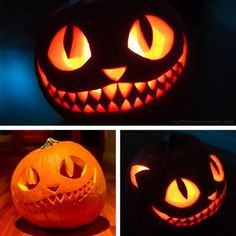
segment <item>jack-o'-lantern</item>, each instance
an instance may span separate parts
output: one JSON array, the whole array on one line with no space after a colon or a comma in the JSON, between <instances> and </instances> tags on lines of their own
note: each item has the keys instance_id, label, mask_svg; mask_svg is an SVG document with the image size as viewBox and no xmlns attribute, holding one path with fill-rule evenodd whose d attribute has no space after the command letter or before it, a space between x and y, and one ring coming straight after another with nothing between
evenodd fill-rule
<instances>
[{"instance_id":1,"label":"jack-o'-lantern","mask_svg":"<svg viewBox=\"0 0 236 236\"><path fill-rule=\"evenodd\" d=\"M105 200L106 188L105 179L101 168L96 160L91 153L80 145L70 141L65 141L59 142L52 139L48 139L45 145L38 149L31 152L24 158L23 158L14 171L11 182L11 188L12 198L16 208L21 215L30 222L38 226L46 228L69 228L78 227L90 223L98 217L104 205Z\"/></svg>"},{"instance_id":2,"label":"jack-o'-lantern","mask_svg":"<svg viewBox=\"0 0 236 236\"><path fill-rule=\"evenodd\" d=\"M36 70L41 87L47 99L57 110L65 116L77 117L82 114L95 113L101 117L105 114L127 112L144 107L158 100L171 89L181 76L186 64L187 56L187 40L181 22L174 11L161 0L125 0L121 1L99 0L90 1L80 0L73 4L67 5L55 13L50 20L36 51Z\"/></svg>"},{"instance_id":3,"label":"jack-o'-lantern","mask_svg":"<svg viewBox=\"0 0 236 236\"><path fill-rule=\"evenodd\" d=\"M150 146L139 153L135 162L131 164L129 171L131 189L143 199L143 204L146 204L149 213L155 218L161 219L165 225L169 225L183 227L195 225L210 217L216 213L219 209L225 196L226 190L226 182L223 168L218 156L208 150L203 143L196 138L190 135L172 135L167 139Z\"/></svg>"}]
</instances>

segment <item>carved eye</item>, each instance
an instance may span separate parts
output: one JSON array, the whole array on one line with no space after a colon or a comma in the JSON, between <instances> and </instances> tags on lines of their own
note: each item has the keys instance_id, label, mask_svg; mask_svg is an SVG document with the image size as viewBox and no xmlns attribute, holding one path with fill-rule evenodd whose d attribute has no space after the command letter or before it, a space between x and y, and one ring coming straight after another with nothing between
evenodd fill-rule
<instances>
[{"instance_id":1,"label":"carved eye","mask_svg":"<svg viewBox=\"0 0 236 236\"><path fill-rule=\"evenodd\" d=\"M171 49L173 45L174 39L174 33L173 31L167 23L161 19L155 16L149 15L145 16L149 23L151 27L152 33L152 40L151 45L148 45L147 41L143 32L142 31L139 20L136 20L133 25L130 31L128 39L128 47L130 50L143 57L151 60L155 60L160 59L167 55L168 53Z\"/></svg>"},{"instance_id":2,"label":"carved eye","mask_svg":"<svg viewBox=\"0 0 236 236\"><path fill-rule=\"evenodd\" d=\"M150 170L151 169L147 167L142 165L133 165L130 170L130 178L133 185L137 188L139 187L136 179L136 175L141 172L144 171Z\"/></svg>"},{"instance_id":3,"label":"carved eye","mask_svg":"<svg viewBox=\"0 0 236 236\"><path fill-rule=\"evenodd\" d=\"M61 164L60 173L62 175L69 178L76 179L81 177L85 174L87 166L86 166L84 161L83 161L77 157L72 156L70 157L65 158Z\"/></svg>"},{"instance_id":4,"label":"carved eye","mask_svg":"<svg viewBox=\"0 0 236 236\"><path fill-rule=\"evenodd\" d=\"M200 195L200 192L197 186L191 181L185 178L179 178L181 179L174 180L171 182L167 189L165 199L166 202L174 206L179 208L183 208L188 207L194 204L198 199Z\"/></svg>"},{"instance_id":5,"label":"carved eye","mask_svg":"<svg viewBox=\"0 0 236 236\"><path fill-rule=\"evenodd\" d=\"M26 191L28 191L36 187L40 180L39 176L36 170L30 167L28 167L22 172L18 181L18 186L21 190Z\"/></svg>"},{"instance_id":6,"label":"carved eye","mask_svg":"<svg viewBox=\"0 0 236 236\"><path fill-rule=\"evenodd\" d=\"M48 56L52 64L58 69L65 71L72 71L80 68L90 59L91 55L90 47L86 37L83 33L78 27L74 26L71 28L65 26L58 32L56 34L52 40L48 50ZM64 43L67 41L67 44Z\"/></svg>"},{"instance_id":7,"label":"carved eye","mask_svg":"<svg viewBox=\"0 0 236 236\"><path fill-rule=\"evenodd\" d=\"M218 182L220 182L224 180L224 171L221 163L218 158L214 155L210 155L210 166L214 180Z\"/></svg>"}]
</instances>

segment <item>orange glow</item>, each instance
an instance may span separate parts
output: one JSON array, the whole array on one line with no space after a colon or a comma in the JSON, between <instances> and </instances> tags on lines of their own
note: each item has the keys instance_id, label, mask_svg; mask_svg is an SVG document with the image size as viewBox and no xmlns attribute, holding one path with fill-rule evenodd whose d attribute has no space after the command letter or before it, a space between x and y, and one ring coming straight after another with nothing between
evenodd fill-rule
<instances>
[{"instance_id":1,"label":"orange glow","mask_svg":"<svg viewBox=\"0 0 236 236\"><path fill-rule=\"evenodd\" d=\"M143 104L140 98L138 97L137 97L134 104L134 108L141 107Z\"/></svg>"},{"instance_id":2,"label":"orange glow","mask_svg":"<svg viewBox=\"0 0 236 236\"><path fill-rule=\"evenodd\" d=\"M99 103L96 109L98 112L106 112L106 111L103 106L102 107Z\"/></svg>"},{"instance_id":3,"label":"orange glow","mask_svg":"<svg viewBox=\"0 0 236 236\"><path fill-rule=\"evenodd\" d=\"M78 27L74 26L73 27L73 37L69 58L68 57L65 51L64 44L64 39L67 27L66 25L65 27L58 31L52 40L48 50L48 56L52 64L58 69L64 71L72 71L78 69L84 65L89 59L91 57L91 53L89 45L87 39L83 33Z\"/></svg>"},{"instance_id":4,"label":"orange glow","mask_svg":"<svg viewBox=\"0 0 236 236\"><path fill-rule=\"evenodd\" d=\"M159 77L158 76L158 81L162 83L165 83L166 79L164 75L163 75Z\"/></svg>"},{"instance_id":5,"label":"orange glow","mask_svg":"<svg viewBox=\"0 0 236 236\"><path fill-rule=\"evenodd\" d=\"M185 178L181 178L181 179L185 185L185 186L187 190L187 198L184 197L180 191L178 187L177 182L176 180L173 180L168 187L166 192L165 201L170 204L176 207L181 208L185 208L190 206L194 204L198 199L200 195L200 192L197 186L191 181Z\"/></svg>"},{"instance_id":6,"label":"orange glow","mask_svg":"<svg viewBox=\"0 0 236 236\"><path fill-rule=\"evenodd\" d=\"M107 75L107 77L116 82L119 81L123 74L124 74L126 70L126 66L122 66L124 67L120 67L111 69L105 69L101 70Z\"/></svg>"},{"instance_id":7,"label":"orange glow","mask_svg":"<svg viewBox=\"0 0 236 236\"><path fill-rule=\"evenodd\" d=\"M186 63L187 55L188 46L186 37L183 33L184 41L183 52L181 58L180 56L179 62L181 62L183 67L185 67Z\"/></svg>"},{"instance_id":8,"label":"orange glow","mask_svg":"<svg viewBox=\"0 0 236 236\"><path fill-rule=\"evenodd\" d=\"M39 73L43 83L46 88L49 83L45 74L42 70L38 62L37 61L37 65L38 71Z\"/></svg>"},{"instance_id":9,"label":"orange glow","mask_svg":"<svg viewBox=\"0 0 236 236\"><path fill-rule=\"evenodd\" d=\"M214 201L217 197L217 191L216 191L208 197L209 200Z\"/></svg>"},{"instance_id":10,"label":"orange glow","mask_svg":"<svg viewBox=\"0 0 236 236\"><path fill-rule=\"evenodd\" d=\"M156 99L157 98L161 97L164 93L164 91L160 89L157 89L156 95Z\"/></svg>"},{"instance_id":11,"label":"orange glow","mask_svg":"<svg viewBox=\"0 0 236 236\"><path fill-rule=\"evenodd\" d=\"M81 109L76 105L75 104L72 108L73 111L76 112L81 112Z\"/></svg>"},{"instance_id":12,"label":"orange glow","mask_svg":"<svg viewBox=\"0 0 236 236\"><path fill-rule=\"evenodd\" d=\"M84 109L84 112L89 113L93 113L94 111L94 110L91 106L87 105L86 105Z\"/></svg>"},{"instance_id":13,"label":"orange glow","mask_svg":"<svg viewBox=\"0 0 236 236\"><path fill-rule=\"evenodd\" d=\"M133 25L129 34L128 41L128 48L137 54L143 57L151 60L155 60L160 59L167 55L168 53L171 49L173 45L174 39L174 33L173 31L167 23L163 20L155 16L150 15L146 15L146 17L152 29L152 44L150 48L149 47L141 30L140 24L139 20L136 20Z\"/></svg>"},{"instance_id":14,"label":"orange glow","mask_svg":"<svg viewBox=\"0 0 236 236\"><path fill-rule=\"evenodd\" d=\"M220 182L224 180L224 171L220 161L219 160L215 155L210 155L211 160L210 162L210 166L213 176L214 180L218 182ZM215 167L211 162L212 161L215 163L216 167L217 165L218 171Z\"/></svg>"},{"instance_id":15,"label":"orange glow","mask_svg":"<svg viewBox=\"0 0 236 236\"><path fill-rule=\"evenodd\" d=\"M101 96L101 89L96 89L98 90L93 90L89 91L89 94L97 101L99 101Z\"/></svg>"},{"instance_id":16,"label":"orange glow","mask_svg":"<svg viewBox=\"0 0 236 236\"><path fill-rule=\"evenodd\" d=\"M130 93L132 89L133 85L132 83L118 83L118 86L121 93L124 98L127 98Z\"/></svg>"},{"instance_id":17,"label":"orange glow","mask_svg":"<svg viewBox=\"0 0 236 236\"><path fill-rule=\"evenodd\" d=\"M65 91L61 91L59 90L57 91L60 98L62 99L64 96L65 95Z\"/></svg>"},{"instance_id":18,"label":"orange glow","mask_svg":"<svg viewBox=\"0 0 236 236\"><path fill-rule=\"evenodd\" d=\"M155 78L154 80L148 81L148 86L153 90L155 90L157 82Z\"/></svg>"},{"instance_id":19,"label":"orange glow","mask_svg":"<svg viewBox=\"0 0 236 236\"><path fill-rule=\"evenodd\" d=\"M71 93L67 92L67 94L72 102L75 102L76 100L76 94L75 93Z\"/></svg>"},{"instance_id":20,"label":"orange glow","mask_svg":"<svg viewBox=\"0 0 236 236\"><path fill-rule=\"evenodd\" d=\"M154 101L154 98L150 95L148 94L145 101L146 104L150 103L153 99Z\"/></svg>"},{"instance_id":21,"label":"orange glow","mask_svg":"<svg viewBox=\"0 0 236 236\"><path fill-rule=\"evenodd\" d=\"M143 93L144 89L145 91L146 86L146 82L137 82L136 81L135 86L140 93Z\"/></svg>"},{"instance_id":22,"label":"orange glow","mask_svg":"<svg viewBox=\"0 0 236 236\"><path fill-rule=\"evenodd\" d=\"M103 91L110 100L114 100L113 99L116 94L117 88L117 84L113 84L109 85L103 88Z\"/></svg>"},{"instance_id":23,"label":"orange glow","mask_svg":"<svg viewBox=\"0 0 236 236\"><path fill-rule=\"evenodd\" d=\"M154 212L162 219L166 221L170 218L168 215L158 210L153 206L151 206Z\"/></svg>"},{"instance_id":24,"label":"orange glow","mask_svg":"<svg viewBox=\"0 0 236 236\"><path fill-rule=\"evenodd\" d=\"M165 86L165 90L167 91L171 89L170 88L173 86L171 84L167 82Z\"/></svg>"},{"instance_id":25,"label":"orange glow","mask_svg":"<svg viewBox=\"0 0 236 236\"><path fill-rule=\"evenodd\" d=\"M170 70L166 73L165 74L166 76L170 78L172 78L173 72L174 71Z\"/></svg>"},{"instance_id":26,"label":"orange glow","mask_svg":"<svg viewBox=\"0 0 236 236\"><path fill-rule=\"evenodd\" d=\"M108 107L108 111L111 112L115 112L119 111L119 109L117 105L113 102L111 101Z\"/></svg>"},{"instance_id":27,"label":"orange glow","mask_svg":"<svg viewBox=\"0 0 236 236\"><path fill-rule=\"evenodd\" d=\"M70 109L70 107L68 103L66 102L65 101L62 105L64 108L69 109Z\"/></svg>"},{"instance_id":28,"label":"orange glow","mask_svg":"<svg viewBox=\"0 0 236 236\"><path fill-rule=\"evenodd\" d=\"M133 165L130 170L130 178L133 185L137 188L138 188L138 184L136 180L136 174L143 171L149 170L151 169L147 167L142 165Z\"/></svg>"},{"instance_id":29,"label":"orange glow","mask_svg":"<svg viewBox=\"0 0 236 236\"><path fill-rule=\"evenodd\" d=\"M88 96L88 92L86 91L84 92L78 92L77 94L81 100L81 101L85 102L86 101Z\"/></svg>"},{"instance_id":30,"label":"orange glow","mask_svg":"<svg viewBox=\"0 0 236 236\"><path fill-rule=\"evenodd\" d=\"M121 107L121 111L125 111L130 110L132 109L131 105L127 99L125 99Z\"/></svg>"}]
</instances>

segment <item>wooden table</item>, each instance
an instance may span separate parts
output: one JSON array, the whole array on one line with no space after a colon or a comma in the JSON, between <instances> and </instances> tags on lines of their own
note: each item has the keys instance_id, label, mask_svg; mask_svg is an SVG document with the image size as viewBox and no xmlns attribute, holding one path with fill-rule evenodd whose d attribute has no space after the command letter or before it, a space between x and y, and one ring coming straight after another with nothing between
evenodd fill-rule
<instances>
[{"instance_id":1,"label":"wooden table","mask_svg":"<svg viewBox=\"0 0 236 236\"><path fill-rule=\"evenodd\" d=\"M79 228L72 230L47 230L36 227L31 224L22 218L18 213L15 208L11 199L10 190L10 184L11 176L13 172L16 165L21 158L17 155L1 154L0 158L1 162L0 167L0 236L11 236L32 235L37 236L60 235L69 235L88 236L92 235L107 236L114 236L116 233L115 204L115 167L104 163L104 171L106 179L107 185L107 198L106 203L99 217L94 222L89 225Z\"/></svg>"}]
</instances>

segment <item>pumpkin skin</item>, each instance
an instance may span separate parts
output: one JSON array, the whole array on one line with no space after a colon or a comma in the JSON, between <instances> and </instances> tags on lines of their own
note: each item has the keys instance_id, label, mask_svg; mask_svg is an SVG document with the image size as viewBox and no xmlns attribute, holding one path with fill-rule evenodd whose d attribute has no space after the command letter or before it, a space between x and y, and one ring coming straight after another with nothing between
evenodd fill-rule
<instances>
[{"instance_id":1,"label":"pumpkin skin","mask_svg":"<svg viewBox=\"0 0 236 236\"><path fill-rule=\"evenodd\" d=\"M171 135L166 139L149 146L138 153L134 161L130 166L129 171L129 178L128 185L130 193L131 202L133 198L138 199L139 208L141 203L150 216L167 227L189 227L200 223L215 214L219 209L222 203L226 193L226 182L222 165L217 156L208 149L206 145L193 136L189 135Z\"/></svg>"},{"instance_id":2,"label":"pumpkin skin","mask_svg":"<svg viewBox=\"0 0 236 236\"><path fill-rule=\"evenodd\" d=\"M181 76L187 60L187 39L182 24L174 10L166 2L153 0L142 1L144 0L115 1L103 0L85 1L81 0L64 6L51 17L36 50L36 69L39 82L45 96L55 109L65 117L70 117L74 118L93 114L100 117L112 113L128 112L148 106L158 101L160 97L169 92Z\"/></svg>"},{"instance_id":3,"label":"pumpkin skin","mask_svg":"<svg viewBox=\"0 0 236 236\"><path fill-rule=\"evenodd\" d=\"M64 229L78 227L89 223L95 220L99 215L105 203L106 187L105 179L101 168L96 160L91 153L80 145L70 141L57 142L49 138L47 142L42 148L33 151L23 158L14 171L11 182L11 191L14 204L18 212L26 219L33 224L45 228L62 228Z\"/></svg>"}]
</instances>

